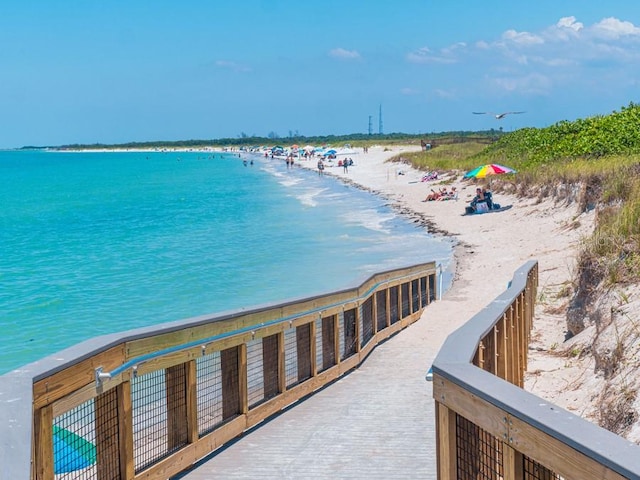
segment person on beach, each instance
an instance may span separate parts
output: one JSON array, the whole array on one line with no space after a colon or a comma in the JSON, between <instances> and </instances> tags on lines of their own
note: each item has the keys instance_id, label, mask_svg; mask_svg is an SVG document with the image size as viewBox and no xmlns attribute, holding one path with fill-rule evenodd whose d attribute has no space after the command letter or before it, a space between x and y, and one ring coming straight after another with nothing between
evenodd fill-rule
<instances>
[{"instance_id":1,"label":"person on beach","mask_svg":"<svg viewBox=\"0 0 640 480\"><path fill-rule=\"evenodd\" d=\"M441 192L437 192L432 189L431 188L431 192L422 202L435 201L440 199L442 195Z\"/></svg>"},{"instance_id":2,"label":"person on beach","mask_svg":"<svg viewBox=\"0 0 640 480\"><path fill-rule=\"evenodd\" d=\"M348 173L348 168L349 162L348 164L348 159L345 158L342 164L343 166L343 171L344 173Z\"/></svg>"},{"instance_id":3,"label":"person on beach","mask_svg":"<svg viewBox=\"0 0 640 480\"><path fill-rule=\"evenodd\" d=\"M317 166L319 175L323 175L324 168L324 164L322 160L323 159L319 159L317 163Z\"/></svg>"}]
</instances>

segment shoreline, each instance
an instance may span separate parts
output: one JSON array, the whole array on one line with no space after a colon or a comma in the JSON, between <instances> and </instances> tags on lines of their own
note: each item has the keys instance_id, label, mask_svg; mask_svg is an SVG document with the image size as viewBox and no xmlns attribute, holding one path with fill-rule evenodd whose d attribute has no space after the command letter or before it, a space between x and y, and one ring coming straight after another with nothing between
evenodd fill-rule
<instances>
[{"instance_id":1,"label":"shoreline","mask_svg":"<svg viewBox=\"0 0 640 480\"><path fill-rule=\"evenodd\" d=\"M454 242L450 268L453 274L452 286L442 294L442 299L429 306L423 315L429 323L424 340L430 349L438 351L447 336L478 312L504 291L515 270L528 260L537 259L539 264L539 286L525 387L529 391L542 397L552 398L557 405L573 411L583 402L580 396L562 396L564 358L553 354L554 347L565 342L566 325L562 307L565 300L559 294L573 279L581 240L592 233L595 220L595 212L578 213L577 205L548 199L522 198L506 194L496 194L494 200L504 206L513 205L509 210L479 215L463 216L465 204L474 196L477 183L448 175L427 183L420 181L425 172L404 164L386 162L391 158L407 151L420 151L420 147L379 147L353 156L354 164L347 173L337 166L324 169L327 175L386 199L394 211L425 227L431 234L451 238ZM431 189L443 185L458 187L458 200L422 202ZM296 161L301 167L317 171L315 159Z\"/></svg>"}]
</instances>

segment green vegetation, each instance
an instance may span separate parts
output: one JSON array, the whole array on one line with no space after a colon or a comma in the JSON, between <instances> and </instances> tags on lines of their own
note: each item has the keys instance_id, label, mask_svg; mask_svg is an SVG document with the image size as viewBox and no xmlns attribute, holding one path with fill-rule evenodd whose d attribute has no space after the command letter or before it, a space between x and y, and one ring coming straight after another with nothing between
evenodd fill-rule
<instances>
[{"instance_id":1,"label":"green vegetation","mask_svg":"<svg viewBox=\"0 0 640 480\"><path fill-rule=\"evenodd\" d=\"M640 278L640 106L632 103L618 112L574 121L563 121L543 129L527 128L503 135L487 147L477 142L454 144L403 156L419 168L426 170L447 170L461 173L482 164L497 163L517 169L517 174L493 179L494 188L506 188L518 192L538 192L545 195L575 196L583 210L598 207L597 225L593 236L584 242L579 268L581 278L593 286L604 279L607 284L636 281Z\"/></svg>"}]
</instances>

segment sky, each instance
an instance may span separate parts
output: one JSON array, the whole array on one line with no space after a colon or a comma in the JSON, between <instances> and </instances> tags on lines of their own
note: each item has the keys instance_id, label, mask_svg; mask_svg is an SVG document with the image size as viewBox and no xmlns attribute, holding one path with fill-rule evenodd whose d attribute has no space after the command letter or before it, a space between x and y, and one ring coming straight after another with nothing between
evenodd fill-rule
<instances>
[{"instance_id":1,"label":"sky","mask_svg":"<svg viewBox=\"0 0 640 480\"><path fill-rule=\"evenodd\" d=\"M294 1L290 0L148 1L1 0L0 7L0 149L33 146L236 138L243 136L341 135L370 132L423 134L452 131L546 127L557 122L611 113L640 99L640 2L632 0L538 0L531 2L460 0L383 1L357 0ZM476 115L471 112L500 112L523 111L498 120L492 115Z\"/></svg>"}]
</instances>

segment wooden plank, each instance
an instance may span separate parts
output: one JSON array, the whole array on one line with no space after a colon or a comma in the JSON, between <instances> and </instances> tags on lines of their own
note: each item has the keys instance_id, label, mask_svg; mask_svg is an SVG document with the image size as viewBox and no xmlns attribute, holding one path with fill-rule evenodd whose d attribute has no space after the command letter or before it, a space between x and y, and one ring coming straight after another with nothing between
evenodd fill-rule
<instances>
[{"instance_id":1,"label":"wooden plank","mask_svg":"<svg viewBox=\"0 0 640 480\"><path fill-rule=\"evenodd\" d=\"M80 362L39 381L34 383L33 392L33 401L35 409L52 403L66 396L91 384L95 384L95 370L101 366L107 371L111 370L122 364L124 360L124 345L119 345Z\"/></svg>"},{"instance_id":2,"label":"wooden plank","mask_svg":"<svg viewBox=\"0 0 640 480\"><path fill-rule=\"evenodd\" d=\"M506 413L497 407L471 393L437 374L434 374L433 383L433 397L445 406L466 418L472 420L476 425L502 440L508 439L508 427Z\"/></svg>"},{"instance_id":3,"label":"wooden plank","mask_svg":"<svg viewBox=\"0 0 640 480\"><path fill-rule=\"evenodd\" d=\"M509 432L510 446L518 451L522 452L528 457L565 478L575 478L583 480L621 480L625 478L589 457L581 453L548 434L514 417L509 416L510 431Z\"/></svg>"},{"instance_id":4,"label":"wooden plank","mask_svg":"<svg viewBox=\"0 0 640 480\"><path fill-rule=\"evenodd\" d=\"M53 415L51 406L46 406L35 411L34 416L34 421L36 480L52 480L54 477L53 440Z\"/></svg>"},{"instance_id":5,"label":"wooden plank","mask_svg":"<svg viewBox=\"0 0 640 480\"><path fill-rule=\"evenodd\" d=\"M164 459L138 474L134 480L152 480L165 479L173 476L184 470L221 446L230 440L239 436L242 432L246 430L246 421L245 416L241 415L205 436L203 436L198 442L189 445Z\"/></svg>"},{"instance_id":6,"label":"wooden plank","mask_svg":"<svg viewBox=\"0 0 640 480\"><path fill-rule=\"evenodd\" d=\"M318 336L317 327L317 321L310 322L310 347L311 369L310 376L314 377L318 374L317 355L317 334ZM320 320L321 323L321 317Z\"/></svg>"},{"instance_id":7,"label":"wooden plank","mask_svg":"<svg viewBox=\"0 0 640 480\"><path fill-rule=\"evenodd\" d=\"M506 443L518 451L522 452L542 465L566 478L579 478L583 480L623 480L621 476L558 440L530 425L509 415L505 412L436 374L433 381L434 389L433 395L436 400L465 418L472 419L473 423L498 439Z\"/></svg>"},{"instance_id":8,"label":"wooden plank","mask_svg":"<svg viewBox=\"0 0 640 480\"><path fill-rule=\"evenodd\" d=\"M186 388L187 421L187 439L188 443L193 443L197 441L199 433L198 429L197 384L197 364L195 360L193 360L185 364Z\"/></svg>"},{"instance_id":9,"label":"wooden plank","mask_svg":"<svg viewBox=\"0 0 640 480\"><path fill-rule=\"evenodd\" d=\"M126 480L134 479L135 472L133 438L133 412L131 392L131 382L127 381L117 386L118 418L118 427L120 451L120 457L121 479Z\"/></svg>"},{"instance_id":10,"label":"wooden plank","mask_svg":"<svg viewBox=\"0 0 640 480\"><path fill-rule=\"evenodd\" d=\"M503 379L507 380L507 364L508 362L506 328L506 319L504 315L498 321L494 327L495 351L495 375Z\"/></svg>"},{"instance_id":11,"label":"wooden plank","mask_svg":"<svg viewBox=\"0 0 640 480\"><path fill-rule=\"evenodd\" d=\"M286 360L285 349L286 349L284 332L280 332L278 335L277 350L278 374L278 393L282 393L286 391L287 386L286 371Z\"/></svg>"},{"instance_id":12,"label":"wooden plank","mask_svg":"<svg viewBox=\"0 0 640 480\"><path fill-rule=\"evenodd\" d=\"M457 480L456 433L456 424L455 413L442 404L436 401L435 403L436 427L436 452L438 480Z\"/></svg>"},{"instance_id":13,"label":"wooden plank","mask_svg":"<svg viewBox=\"0 0 640 480\"><path fill-rule=\"evenodd\" d=\"M99 396L94 382L52 403L51 405L54 418L59 416L88 401Z\"/></svg>"},{"instance_id":14,"label":"wooden plank","mask_svg":"<svg viewBox=\"0 0 640 480\"><path fill-rule=\"evenodd\" d=\"M246 414L248 410L248 370L247 347L246 343L237 347L238 353L238 386L239 408L239 413Z\"/></svg>"},{"instance_id":15,"label":"wooden plank","mask_svg":"<svg viewBox=\"0 0 640 480\"><path fill-rule=\"evenodd\" d=\"M523 454L512 448L507 444L503 444L504 480L524 480L524 471Z\"/></svg>"}]
</instances>

